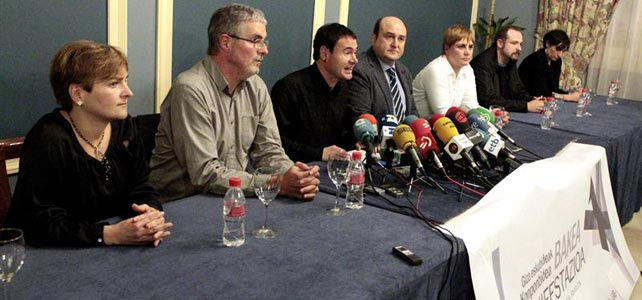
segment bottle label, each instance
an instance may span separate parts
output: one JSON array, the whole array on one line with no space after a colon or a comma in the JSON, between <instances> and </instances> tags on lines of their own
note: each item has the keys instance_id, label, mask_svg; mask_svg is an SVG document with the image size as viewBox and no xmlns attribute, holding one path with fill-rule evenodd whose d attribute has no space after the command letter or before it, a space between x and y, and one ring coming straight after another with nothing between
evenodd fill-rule
<instances>
[{"instance_id":1,"label":"bottle label","mask_svg":"<svg viewBox=\"0 0 642 300\"><path fill-rule=\"evenodd\" d=\"M228 216L231 217L241 217L245 216L245 205L241 205L243 206L238 206L232 207L228 213Z\"/></svg>"},{"instance_id":2,"label":"bottle label","mask_svg":"<svg viewBox=\"0 0 642 300\"><path fill-rule=\"evenodd\" d=\"M352 174L351 174L349 182L351 184L363 184L365 181L365 174L362 172L358 172L360 173Z\"/></svg>"}]
</instances>

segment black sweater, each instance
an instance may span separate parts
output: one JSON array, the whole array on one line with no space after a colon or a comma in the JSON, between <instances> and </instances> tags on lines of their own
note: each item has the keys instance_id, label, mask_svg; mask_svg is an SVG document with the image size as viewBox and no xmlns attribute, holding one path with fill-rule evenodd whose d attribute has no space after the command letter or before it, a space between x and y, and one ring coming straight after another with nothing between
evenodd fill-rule
<instances>
[{"instance_id":1,"label":"black sweater","mask_svg":"<svg viewBox=\"0 0 642 300\"><path fill-rule=\"evenodd\" d=\"M508 111L523 112L527 112L527 103L531 100L531 96L525 89L520 79L515 62L511 60L506 66L502 67L498 65L496 45L493 45L478 55L472 60L471 65L475 74L476 85L478 100L480 105L486 107L493 105L501 105Z\"/></svg>"},{"instance_id":2,"label":"black sweater","mask_svg":"<svg viewBox=\"0 0 642 300\"><path fill-rule=\"evenodd\" d=\"M91 246L100 244L103 228L108 223L98 223L102 220L117 216L127 218L137 214L131 209L132 203L147 204L160 210L162 206L156 201L158 194L146 183L149 170L144 154L143 145L130 117L111 123L112 129L109 146L105 154L110 166L108 175L103 164L86 153L75 136L72 128L57 109L42 117L30 131L26 137L21 155L20 170L7 221L8 225L24 229L26 243L35 245Z\"/></svg>"}]
</instances>

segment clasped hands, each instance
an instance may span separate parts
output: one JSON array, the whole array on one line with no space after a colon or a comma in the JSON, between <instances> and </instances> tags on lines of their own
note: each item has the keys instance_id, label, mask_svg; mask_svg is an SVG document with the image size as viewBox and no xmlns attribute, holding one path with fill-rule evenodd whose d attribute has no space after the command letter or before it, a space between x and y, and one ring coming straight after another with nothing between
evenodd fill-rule
<instances>
[{"instance_id":1,"label":"clasped hands","mask_svg":"<svg viewBox=\"0 0 642 300\"><path fill-rule=\"evenodd\" d=\"M163 238L167 237L171 234L169 230L174 224L165 221L164 216L164 212L158 210L145 204L140 205L136 204L132 204L132 208L138 215L134 217L123 220L115 224L104 226L103 233L103 239L106 245L130 245L153 244L155 247L159 245Z\"/></svg>"}]
</instances>

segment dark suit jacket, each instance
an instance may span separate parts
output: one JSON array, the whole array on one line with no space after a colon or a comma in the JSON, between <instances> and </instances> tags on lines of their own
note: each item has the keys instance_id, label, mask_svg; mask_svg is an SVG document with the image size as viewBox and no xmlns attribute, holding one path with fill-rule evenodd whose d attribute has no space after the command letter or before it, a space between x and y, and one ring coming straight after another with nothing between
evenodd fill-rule
<instances>
[{"instance_id":1,"label":"dark suit jacket","mask_svg":"<svg viewBox=\"0 0 642 300\"><path fill-rule=\"evenodd\" d=\"M356 120L358 116L364 113L369 113L379 120L383 115L390 114L394 114L393 109L392 97L387 78L371 46L367 51L358 55L358 62L353 71L353 78L348 83L347 96L350 110L353 115L353 120ZM406 100L406 116L412 114L417 115L416 109L412 95L412 75L406 66L398 61L394 64L396 72L404 91Z\"/></svg>"},{"instance_id":2,"label":"dark suit jacket","mask_svg":"<svg viewBox=\"0 0 642 300\"><path fill-rule=\"evenodd\" d=\"M508 70L508 82L509 90L504 93L500 90L500 85L498 72L496 46L497 45L493 45L475 57L471 63L475 76L478 100L480 105L486 107L493 105L501 105L508 111L527 112L527 104L531 97L525 89L520 79L515 62L511 61L506 67ZM502 94L509 95L503 98Z\"/></svg>"}]
</instances>

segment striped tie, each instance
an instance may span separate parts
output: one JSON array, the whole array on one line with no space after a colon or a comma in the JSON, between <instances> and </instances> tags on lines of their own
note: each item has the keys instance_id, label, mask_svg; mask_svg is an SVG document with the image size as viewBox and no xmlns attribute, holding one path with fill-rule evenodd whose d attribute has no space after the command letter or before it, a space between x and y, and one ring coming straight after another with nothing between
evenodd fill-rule
<instances>
[{"instance_id":1,"label":"striped tie","mask_svg":"<svg viewBox=\"0 0 642 300\"><path fill-rule=\"evenodd\" d=\"M405 114L405 103L403 103L401 96L396 74L395 69L391 67L386 70L386 71L391 89L391 93L393 101L394 114L400 122L404 118Z\"/></svg>"}]
</instances>

